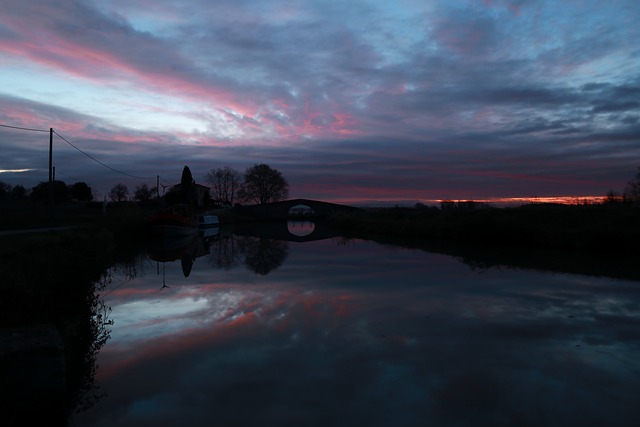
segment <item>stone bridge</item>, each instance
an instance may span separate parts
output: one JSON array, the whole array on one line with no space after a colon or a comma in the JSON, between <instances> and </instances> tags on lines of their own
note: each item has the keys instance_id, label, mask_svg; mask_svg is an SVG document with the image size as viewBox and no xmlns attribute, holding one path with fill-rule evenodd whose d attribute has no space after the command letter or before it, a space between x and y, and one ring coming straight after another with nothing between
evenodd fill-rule
<instances>
[{"instance_id":1,"label":"stone bridge","mask_svg":"<svg viewBox=\"0 0 640 427\"><path fill-rule=\"evenodd\" d=\"M253 217L260 220L287 220L290 216L290 212L291 208L302 205L310 208L313 212L313 219L322 219L337 213L349 213L361 211L359 208L314 200L304 199L294 199L283 201L257 205L243 206L239 208L239 213L243 216Z\"/></svg>"}]
</instances>

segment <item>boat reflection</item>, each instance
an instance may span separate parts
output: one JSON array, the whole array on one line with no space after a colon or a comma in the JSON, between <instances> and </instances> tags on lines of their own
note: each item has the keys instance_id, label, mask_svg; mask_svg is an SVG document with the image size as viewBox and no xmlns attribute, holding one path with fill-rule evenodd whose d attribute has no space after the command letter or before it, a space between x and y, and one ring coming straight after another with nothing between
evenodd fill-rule
<instances>
[{"instance_id":1,"label":"boat reflection","mask_svg":"<svg viewBox=\"0 0 640 427\"><path fill-rule=\"evenodd\" d=\"M203 256L209 253L209 243L219 237L220 233L219 228L209 228L199 233L195 233L191 235L168 237L151 237L147 242L148 255L150 259L159 263L173 262L180 259L184 277L188 277L190 273L195 259Z\"/></svg>"},{"instance_id":2,"label":"boat reflection","mask_svg":"<svg viewBox=\"0 0 640 427\"><path fill-rule=\"evenodd\" d=\"M261 237L244 235L238 236L228 232L222 233L220 228L207 228L198 233L191 236L152 238L147 239L147 252L149 259L157 262L158 275L165 263L180 261L184 278L189 277L195 261L199 258L206 257L210 266L221 269L228 270L242 265L259 275L266 275L281 266L287 258L289 251L289 242ZM167 286L163 282L163 287Z\"/></svg>"}]
</instances>

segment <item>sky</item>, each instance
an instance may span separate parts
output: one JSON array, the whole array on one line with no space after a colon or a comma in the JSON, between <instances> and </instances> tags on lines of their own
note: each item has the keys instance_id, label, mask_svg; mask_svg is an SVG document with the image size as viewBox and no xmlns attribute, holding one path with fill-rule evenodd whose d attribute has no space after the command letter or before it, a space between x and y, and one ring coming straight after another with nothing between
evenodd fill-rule
<instances>
[{"instance_id":1,"label":"sky","mask_svg":"<svg viewBox=\"0 0 640 427\"><path fill-rule=\"evenodd\" d=\"M135 186L178 183L185 165L201 185L209 169L230 166L240 171L263 162L279 170L290 184L290 197L356 204L410 203L442 200L604 196L609 190L622 191L640 164L640 7L637 0L581 1L478 0L474 1L380 0L323 1L305 0L57 0L0 0L0 181L29 188L48 179L49 129L54 128L53 157L57 180L88 183L101 200L117 182L126 184L132 193Z\"/></svg>"}]
</instances>

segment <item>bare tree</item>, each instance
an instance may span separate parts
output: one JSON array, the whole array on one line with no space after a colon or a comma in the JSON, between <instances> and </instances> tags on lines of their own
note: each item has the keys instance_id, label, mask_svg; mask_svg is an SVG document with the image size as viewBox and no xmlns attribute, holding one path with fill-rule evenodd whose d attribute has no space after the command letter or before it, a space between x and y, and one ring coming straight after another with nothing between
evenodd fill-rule
<instances>
[{"instance_id":1,"label":"bare tree","mask_svg":"<svg viewBox=\"0 0 640 427\"><path fill-rule=\"evenodd\" d=\"M118 183L110 190L109 197L111 201L118 202L126 201L129 193L127 186L121 183Z\"/></svg>"},{"instance_id":2,"label":"bare tree","mask_svg":"<svg viewBox=\"0 0 640 427\"><path fill-rule=\"evenodd\" d=\"M136 187L134 194L134 198L136 201L143 202L149 201L157 191L157 187L149 188L147 184L143 184Z\"/></svg>"},{"instance_id":3,"label":"bare tree","mask_svg":"<svg viewBox=\"0 0 640 427\"><path fill-rule=\"evenodd\" d=\"M215 200L222 202L228 202L229 204L233 204L237 193L241 185L241 173L234 169L228 166L221 168L211 169L205 176L205 181L212 186L212 195Z\"/></svg>"},{"instance_id":4,"label":"bare tree","mask_svg":"<svg viewBox=\"0 0 640 427\"><path fill-rule=\"evenodd\" d=\"M257 164L245 170L244 177L244 183L238 195L242 199L246 201L252 201L256 203L263 204L276 201L285 200L288 196L288 184L286 180L279 171L265 164Z\"/></svg>"},{"instance_id":5,"label":"bare tree","mask_svg":"<svg viewBox=\"0 0 640 427\"><path fill-rule=\"evenodd\" d=\"M638 171L633 179L628 182L624 192L624 198L631 201L640 201L640 168L639 166Z\"/></svg>"}]
</instances>

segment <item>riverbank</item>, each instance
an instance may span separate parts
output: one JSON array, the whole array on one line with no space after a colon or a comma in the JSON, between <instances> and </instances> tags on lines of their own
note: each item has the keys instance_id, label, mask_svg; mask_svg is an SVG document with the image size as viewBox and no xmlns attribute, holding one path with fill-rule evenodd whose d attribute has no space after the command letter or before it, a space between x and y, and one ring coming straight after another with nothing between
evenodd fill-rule
<instances>
[{"instance_id":1,"label":"riverbank","mask_svg":"<svg viewBox=\"0 0 640 427\"><path fill-rule=\"evenodd\" d=\"M1 395L7 409L3 414L3 421L11 425L18 425L28 421L47 421L47 425L63 425L69 412L85 397L95 368L95 356L107 336L104 326L104 318L96 311L100 304L96 291L105 270L112 262L115 245L112 232L96 228L83 228L18 234L2 237L0 248L0 344L0 372L6 384Z\"/></svg>"},{"instance_id":2,"label":"riverbank","mask_svg":"<svg viewBox=\"0 0 640 427\"><path fill-rule=\"evenodd\" d=\"M385 208L364 210L357 214L334 216L331 220L332 225L348 235L357 236L367 235L382 238L409 238L494 246L514 246L574 252L603 253L623 253L638 252L640 237L640 207L629 204L614 204L582 205L559 205L545 204L506 208L489 208L444 210L429 208Z\"/></svg>"},{"instance_id":3,"label":"riverbank","mask_svg":"<svg viewBox=\"0 0 640 427\"><path fill-rule=\"evenodd\" d=\"M437 209L387 208L365 210L360 215L338 216L332 218L331 223L340 233L348 237L376 241L380 243L414 248L453 256L478 271L489 268L510 269L532 269L561 273L569 273L628 280L640 280L640 271L637 267L637 261L640 250L640 209L635 205L608 205L565 206L561 205L528 205L517 208L494 208L463 211L444 211Z\"/></svg>"}]
</instances>

